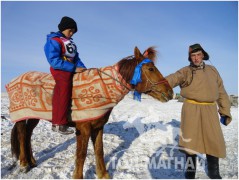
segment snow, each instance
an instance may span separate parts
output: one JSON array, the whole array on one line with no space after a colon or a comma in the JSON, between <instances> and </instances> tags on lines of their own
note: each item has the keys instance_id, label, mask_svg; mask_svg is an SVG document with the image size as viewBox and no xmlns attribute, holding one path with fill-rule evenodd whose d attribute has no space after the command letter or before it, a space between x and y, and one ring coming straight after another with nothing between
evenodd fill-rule
<instances>
[{"instance_id":1,"label":"snow","mask_svg":"<svg viewBox=\"0 0 239 180\"><path fill-rule=\"evenodd\" d=\"M177 145L179 136L181 110L182 104L176 100L172 100L166 103L162 103L146 95L142 95L142 101L138 102L132 99L132 95L130 92L113 110L109 120L104 129L104 149L106 165L111 178L118 179L134 179L143 178L147 179L156 178L161 179L163 178L180 179L184 178L183 168L184 164L184 154L180 152ZM42 120L35 129L32 138L33 153L37 161L37 167L33 168L27 173L20 172L18 164L15 168L12 165L14 161L11 156L10 135L13 124L10 120L8 108L9 102L7 94L3 93L1 96L1 157L1 178L6 179L71 179L74 169L76 144L75 135L64 136L51 131L51 125L49 122ZM223 178L238 179L238 108L232 106L231 111L233 120L229 126L225 126L221 125L225 139L227 150L227 157L220 160L220 173ZM84 177L92 179L97 178L95 172L95 158L92 143L90 142L88 148L87 156L84 167ZM196 178L204 179L208 178L205 171L205 155L199 155L198 162L199 163L196 175Z\"/></svg>"}]
</instances>

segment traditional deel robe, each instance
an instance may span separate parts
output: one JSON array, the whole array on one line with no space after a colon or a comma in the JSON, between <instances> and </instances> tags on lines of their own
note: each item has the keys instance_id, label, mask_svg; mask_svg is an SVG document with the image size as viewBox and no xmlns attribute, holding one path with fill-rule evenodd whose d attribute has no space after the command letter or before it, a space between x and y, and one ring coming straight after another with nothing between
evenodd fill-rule
<instances>
[{"instance_id":1,"label":"traditional deel robe","mask_svg":"<svg viewBox=\"0 0 239 180\"><path fill-rule=\"evenodd\" d=\"M181 119L181 131L182 135L179 140L179 146L183 147L186 152L190 154L194 154L198 153L207 154L222 158L226 157L226 150L225 143L220 124L219 117L219 113L223 115L227 116L226 125L228 125L231 121L230 106L230 101L226 91L225 91L222 80L218 72L215 67L208 65L203 64L203 66L197 68L189 66L185 67L170 75L166 77L171 87L173 88L179 85L181 89L180 95L185 98L182 108Z\"/></svg>"}]
</instances>

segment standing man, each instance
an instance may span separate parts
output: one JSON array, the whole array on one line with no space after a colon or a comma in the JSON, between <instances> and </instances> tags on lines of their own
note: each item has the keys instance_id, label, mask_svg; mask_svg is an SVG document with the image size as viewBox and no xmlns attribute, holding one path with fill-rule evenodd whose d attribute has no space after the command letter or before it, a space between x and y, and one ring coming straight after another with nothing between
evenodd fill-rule
<instances>
[{"instance_id":1,"label":"standing man","mask_svg":"<svg viewBox=\"0 0 239 180\"><path fill-rule=\"evenodd\" d=\"M180 95L185 98L182 109L181 116L181 131L184 138L180 137L179 142L179 146L183 148L186 155L186 162L192 162L190 166L186 163L185 170L185 178L194 180L196 171L196 153L206 154L208 165L208 176L212 179L221 179L219 171L219 158L226 158L226 147L219 120L219 113L220 115L222 124L227 125L231 122L230 105L229 98L224 88L222 80L216 68L210 65L206 65L203 60L208 60L210 55L202 48L200 44L194 44L189 47L189 55L188 59L191 64L166 77L171 87L180 86L181 90ZM183 141L183 138L188 139L192 139L188 142Z\"/></svg>"},{"instance_id":2,"label":"standing man","mask_svg":"<svg viewBox=\"0 0 239 180\"><path fill-rule=\"evenodd\" d=\"M85 70L85 66L79 57L76 46L71 37L77 32L77 25L75 21L70 17L64 16L61 20L58 26L59 32L53 32L47 36L47 41L44 47L45 54L48 61L50 65L50 69L51 73L54 78L56 84L55 85L53 94L52 105L52 130L60 133L65 135L69 134L74 133L74 130L68 128L68 121L67 117L70 109L73 81L73 74L76 72L81 72Z\"/></svg>"}]
</instances>

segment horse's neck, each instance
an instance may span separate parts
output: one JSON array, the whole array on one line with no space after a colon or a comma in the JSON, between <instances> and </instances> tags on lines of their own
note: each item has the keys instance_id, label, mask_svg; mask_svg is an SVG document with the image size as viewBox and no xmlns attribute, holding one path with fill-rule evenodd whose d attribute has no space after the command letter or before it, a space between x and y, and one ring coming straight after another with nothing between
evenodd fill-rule
<instances>
[{"instance_id":1,"label":"horse's neck","mask_svg":"<svg viewBox=\"0 0 239 180\"><path fill-rule=\"evenodd\" d=\"M124 58L126 59L123 59L116 64L118 67L118 71L121 75L124 80L129 84L130 84L130 82L133 76L136 65L137 67L138 62L134 60L128 58Z\"/></svg>"},{"instance_id":2,"label":"horse's neck","mask_svg":"<svg viewBox=\"0 0 239 180\"><path fill-rule=\"evenodd\" d=\"M119 67L118 64L114 64L116 65L105 67L107 68L101 68L100 70L105 73L107 74L107 69L112 69L112 72L114 72L114 77L111 77L111 78L121 84L121 86L129 90L129 91L131 90L131 86L126 80L120 73L119 71Z\"/></svg>"}]
</instances>

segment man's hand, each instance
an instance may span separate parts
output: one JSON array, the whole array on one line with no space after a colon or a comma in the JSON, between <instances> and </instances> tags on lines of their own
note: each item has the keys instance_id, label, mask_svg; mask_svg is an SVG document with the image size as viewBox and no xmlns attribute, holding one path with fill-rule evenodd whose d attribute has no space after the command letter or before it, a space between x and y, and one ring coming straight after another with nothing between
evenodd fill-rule
<instances>
[{"instance_id":1,"label":"man's hand","mask_svg":"<svg viewBox=\"0 0 239 180\"><path fill-rule=\"evenodd\" d=\"M78 73L79 73L83 72L87 70L86 68L76 68L75 72Z\"/></svg>"},{"instance_id":2,"label":"man's hand","mask_svg":"<svg viewBox=\"0 0 239 180\"><path fill-rule=\"evenodd\" d=\"M231 118L225 115L220 114L220 121L223 125L227 126L231 121Z\"/></svg>"},{"instance_id":3,"label":"man's hand","mask_svg":"<svg viewBox=\"0 0 239 180\"><path fill-rule=\"evenodd\" d=\"M227 124L226 125L227 116L221 115L220 120L221 123L226 126Z\"/></svg>"}]
</instances>

